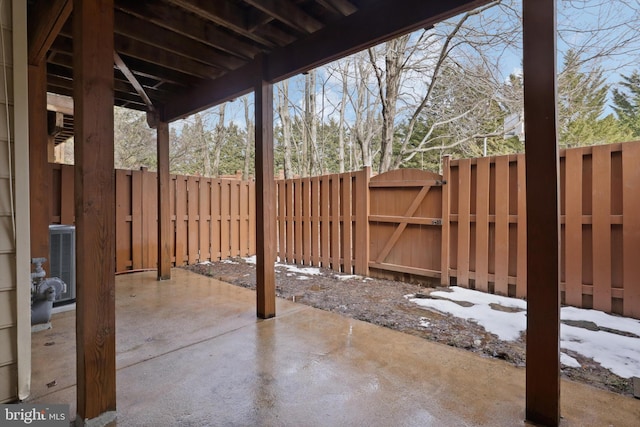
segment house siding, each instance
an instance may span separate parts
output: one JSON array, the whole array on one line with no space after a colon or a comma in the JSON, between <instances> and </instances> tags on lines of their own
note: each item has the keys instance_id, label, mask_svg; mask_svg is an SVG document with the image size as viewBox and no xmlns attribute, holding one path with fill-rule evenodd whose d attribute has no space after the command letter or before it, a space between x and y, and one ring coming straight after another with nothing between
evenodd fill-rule
<instances>
[{"instance_id":1,"label":"house siding","mask_svg":"<svg viewBox=\"0 0 640 427\"><path fill-rule=\"evenodd\" d=\"M27 396L29 388L28 379L30 375L30 342L29 273L28 252L29 229L25 222L28 218L28 136L26 110L27 87L26 80L26 4L24 0L3 0L0 12L0 21L2 34L0 56L0 402L11 402ZM21 100L16 104L16 92ZM19 21L19 30L14 24ZM16 113L18 107L21 114Z\"/></svg>"}]
</instances>

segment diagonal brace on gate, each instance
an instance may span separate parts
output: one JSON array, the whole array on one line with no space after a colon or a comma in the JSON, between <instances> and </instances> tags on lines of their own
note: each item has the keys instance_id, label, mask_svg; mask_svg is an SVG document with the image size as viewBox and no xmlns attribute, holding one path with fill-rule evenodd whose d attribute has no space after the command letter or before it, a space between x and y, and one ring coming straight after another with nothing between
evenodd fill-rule
<instances>
[{"instance_id":1,"label":"diagonal brace on gate","mask_svg":"<svg viewBox=\"0 0 640 427\"><path fill-rule=\"evenodd\" d=\"M381 263L385 260L407 226L409 221L405 220L398 223L398 225L380 253L376 259L376 263ZM424 185L414 200L403 215L404 218L408 218L413 217L419 206L421 205L432 185Z\"/></svg>"}]
</instances>

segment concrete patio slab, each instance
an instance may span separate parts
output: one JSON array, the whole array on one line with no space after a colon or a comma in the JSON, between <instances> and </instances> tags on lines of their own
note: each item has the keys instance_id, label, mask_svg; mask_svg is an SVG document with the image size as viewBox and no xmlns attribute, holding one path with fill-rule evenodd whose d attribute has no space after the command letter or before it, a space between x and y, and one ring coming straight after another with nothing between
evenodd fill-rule
<instances>
[{"instance_id":1,"label":"concrete patio slab","mask_svg":"<svg viewBox=\"0 0 640 427\"><path fill-rule=\"evenodd\" d=\"M154 272L125 275L117 277L117 349L118 425L129 426L494 426L524 426L525 371L508 364L384 328L284 300L278 300L276 319L260 320L255 317L255 292L178 269L173 269L173 280L157 283ZM54 315L52 330L33 333L33 366L31 403L69 403L75 415L75 315L71 311ZM640 400L620 396L581 384L562 381L562 426L637 426L640 419Z\"/></svg>"}]
</instances>

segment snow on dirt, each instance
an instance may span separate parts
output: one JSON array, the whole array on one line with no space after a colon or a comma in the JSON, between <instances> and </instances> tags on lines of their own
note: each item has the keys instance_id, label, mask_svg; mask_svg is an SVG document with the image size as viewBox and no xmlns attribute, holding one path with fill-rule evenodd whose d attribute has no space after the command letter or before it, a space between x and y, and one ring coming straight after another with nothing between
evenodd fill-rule
<instances>
[{"instance_id":1,"label":"snow on dirt","mask_svg":"<svg viewBox=\"0 0 640 427\"><path fill-rule=\"evenodd\" d=\"M571 350L597 362L617 375L624 378L640 377L640 321L634 319L611 315L600 311L583 309L572 307L562 307L561 312L561 349ZM503 340L514 341L526 330L526 302L522 300L493 295L458 287L452 287L447 291L431 291L428 298L417 298L413 295L408 295L409 300L423 307L445 313L477 323ZM577 360L563 353L561 361L565 366L574 367L580 366ZM509 308L516 310L503 310Z\"/></svg>"}]
</instances>

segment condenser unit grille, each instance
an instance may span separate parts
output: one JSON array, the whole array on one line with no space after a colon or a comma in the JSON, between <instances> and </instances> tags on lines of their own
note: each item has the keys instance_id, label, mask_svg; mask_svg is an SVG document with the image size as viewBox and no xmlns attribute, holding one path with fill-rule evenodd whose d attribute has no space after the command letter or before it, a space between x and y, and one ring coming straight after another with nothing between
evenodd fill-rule
<instances>
[{"instance_id":1,"label":"condenser unit grille","mask_svg":"<svg viewBox=\"0 0 640 427\"><path fill-rule=\"evenodd\" d=\"M54 305L58 305L75 301L76 295L75 264L76 259L75 252L75 227L68 225L50 225L50 247L49 268L48 277L58 277L67 284L66 291L62 293L60 297L55 300Z\"/></svg>"}]
</instances>

